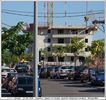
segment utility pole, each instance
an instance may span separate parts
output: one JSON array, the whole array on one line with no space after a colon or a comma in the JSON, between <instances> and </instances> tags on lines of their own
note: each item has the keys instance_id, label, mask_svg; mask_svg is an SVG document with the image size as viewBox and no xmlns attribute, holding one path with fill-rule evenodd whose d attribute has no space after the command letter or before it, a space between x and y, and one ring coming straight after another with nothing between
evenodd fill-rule
<instances>
[{"instance_id":1,"label":"utility pole","mask_svg":"<svg viewBox=\"0 0 106 100\"><path fill-rule=\"evenodd\" d=\"M37 15L38 17L37 13L38 9L37 8L37 1L34 1L34 67L33 65L34 71L34 77L33 75L34 79L34 82L33 80L34 84L34 88L35 86L34 92L34 96L38 97L36 96L38 96L38 91L37 93L38 89L38 70L39 58L38 45L37 46L38 42L37 44L38 40L37 42L38 32L38 22Z\"/></svg>"}]
</instances>

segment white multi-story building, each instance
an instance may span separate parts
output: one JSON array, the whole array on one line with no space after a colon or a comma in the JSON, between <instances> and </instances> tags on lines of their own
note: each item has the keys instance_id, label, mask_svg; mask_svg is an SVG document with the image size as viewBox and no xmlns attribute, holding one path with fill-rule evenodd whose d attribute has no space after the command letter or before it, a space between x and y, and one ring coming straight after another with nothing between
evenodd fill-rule
<instances>
[{"instance_id":1,"label":"white multi-story building","mask_svg":"<svg viewBox=\"0 0 106 100\"><path fill-rule=\"evenodd\" d=\"M84 59L88 56L90 55L90 51L88 50L87 46L91 46L92 40L92 34L95 30L94 27L90 27L87 29L86 27L80 26L59 26L48 28L50 27L44 26L39 26L38 29L38 50L43 49L47 50L49 52L51 51L51 47L56 45L67 46L67 45L72 43L71 42L72 37L78 37L82 42L82 40L85 41L86 46L83 50L83 52L79 54L78 58L77 65L79 65L83 64ZM74 52L73 54L70 50L70 52L66 52L64 57L59 57L58 60L59 60L58 64L65 65L74 65ZM50 58L50 56L45 58L44 64L49 64L49 65L53 64L51 65L57 64L55 58L51 56Z\"/></svg>"}]
</instances>

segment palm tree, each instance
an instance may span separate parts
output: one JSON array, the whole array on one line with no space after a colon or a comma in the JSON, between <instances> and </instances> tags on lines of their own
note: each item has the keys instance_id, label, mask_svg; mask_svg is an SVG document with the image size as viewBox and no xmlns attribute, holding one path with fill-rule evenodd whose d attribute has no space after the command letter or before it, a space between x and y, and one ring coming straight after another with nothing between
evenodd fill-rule
<instances>
[{"instance_id":1,"label":"palm tree","mask_svg":"<svg viewBox=\"0 0 106 100\"><path fill-rule=\"evenodd\" d=\"M51 52L52 56L56 58L56 62L58 63L59 61L59 57L64 57L65 55L64 54L66 50L65 51L65 47L56 45L52 47Z\"/></svg>"},{"instance_id":2,"label":"palm tree","mask_svg":"<svg viewBox=\"0 0 106 100\"><path fill-rule=\"evenodd\" d=\"M104 61L104 41L102 40L96 40L92 42L91 49L92 59L94 59L95 65L96 66L97 66L97 69L98 67L100 64L101 63L105 62ZM103 65L102 64L102 66L103 66Z\"/></svg>"},{"instance_id":3,"label":"palm tree","mask_svg":"<svg viewBox=\"0 0 106 100\"><path fill-rule=\"evenodd\" d=\"M67 46L67 50L72 52L73 54L74 52L74 61L76 67L78 56L81 52L84 52L83 49L85 46L85 45L84 41L81 41L77 38L79 37L73 37L71 41L71 42L72 43Z\"/></svg>"}]
</instances>

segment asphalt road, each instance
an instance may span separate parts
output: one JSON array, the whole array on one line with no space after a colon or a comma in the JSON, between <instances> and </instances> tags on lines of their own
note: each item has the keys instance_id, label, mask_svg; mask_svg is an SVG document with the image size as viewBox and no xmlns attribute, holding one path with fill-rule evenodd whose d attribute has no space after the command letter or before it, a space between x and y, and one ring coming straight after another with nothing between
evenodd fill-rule
<instances>
[{"instance_id":1,"label":"asphalt road","mask_svg":"<svg viewBox=\"0 0 106 100\"><path fill-rule=\"evenodd\" d=\"M66 79L41 79L42 95L42 97L104 97L105 93L104 95L104 87L102 86L92 86L88 83L80 83L80 81L70 81Z\"/></svg>"}]
</instances>

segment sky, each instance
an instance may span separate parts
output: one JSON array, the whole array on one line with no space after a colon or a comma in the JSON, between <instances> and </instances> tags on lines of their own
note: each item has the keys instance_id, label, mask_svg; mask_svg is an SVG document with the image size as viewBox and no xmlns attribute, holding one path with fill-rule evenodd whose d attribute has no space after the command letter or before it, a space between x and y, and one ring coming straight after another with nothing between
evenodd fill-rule
<instances>
[{"instance_id":1,"label":"sky","mask_svg":"<svg viewBox=\"0 0 106 100\"><path fill-rule=\"evenodd\" d=\"M62 16L67 16L65 17L60 18L54 17L54 25L71 25L76 26L81 25L81 26L85 25L84 16L76 17L71 17L77 14L78 15L86 15L86 9L88 10L87 11L91 13L93 11L104 11L104 1L90 1L86 2L82 1L78 2L74 1L67 2L63 1L61 2L58 1L54 2L54 16L59 16L61 15L57 13L61 13ZM20 1L22 2L16 1L2 1L2 26L7 26L3 24L6 24L12 26L17 24L18 22L22 21L29 24L32 23L33 23L33 18L34 6L33 1ZM45 3L43 2L39 2L38 5L38 11L39 15L38 13L39 19L38 17L38 22L42 24L43 23L45 23L47 19L43 16L47 14L47 6L45 1ZM93 36L94 41L95 40L99 39L103 39L104 37L104 33L103 31L100 31L104 29L100 25L100 27L101 30L97 30L99 31ZM94 14L90 16L90 19L88 24L91 25L92 20L97 19L99 19L99 17L104 17L104 12L101 14ZM25 16L9 14L7 13L8 11L6 10L9 10L24 11L20 14L28 15L30 16ZM85 12L83 13L79 13L79 14L75 12ZM25 13L25 12L29 12L30 13ZM86 4L87 4L87 8L86 8ZM17 13L16 11L15 13ZM68 14L69 13L71 14Z\"/></svg>"}]
</instances>

